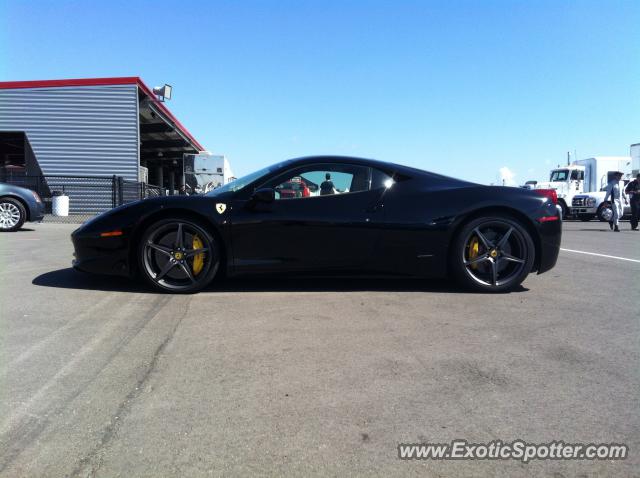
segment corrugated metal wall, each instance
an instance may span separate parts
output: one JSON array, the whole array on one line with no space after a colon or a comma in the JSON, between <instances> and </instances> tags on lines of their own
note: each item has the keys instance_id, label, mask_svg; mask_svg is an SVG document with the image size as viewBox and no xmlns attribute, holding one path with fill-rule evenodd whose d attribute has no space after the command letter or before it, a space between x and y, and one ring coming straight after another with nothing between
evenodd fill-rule
<instances>
[{"instance_id":1,"label":"corrugated metal wall","mask_svg":"<svg viewBox=\"0 0 640 478\"><path fill-rule=\"evenodd\" d=\"M130 180L138 180L138 98L136 85L120 85L116 86L93 86L50 88L6 89L0 90L0 131L25 131L44 175L74 175L107 176L118 175Z\"/></svg>"}]
</instances>

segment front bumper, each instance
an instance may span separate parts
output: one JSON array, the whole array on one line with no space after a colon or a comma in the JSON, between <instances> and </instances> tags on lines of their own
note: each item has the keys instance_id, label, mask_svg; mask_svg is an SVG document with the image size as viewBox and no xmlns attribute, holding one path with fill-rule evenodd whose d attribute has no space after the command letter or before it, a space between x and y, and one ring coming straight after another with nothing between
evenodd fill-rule
<instances>
[{"instance_id":1,"label":"front bumper","mask_svg":"<svg viewBox=\"0 0 640 478\"><path fill-rule=\"evenodd\" d=\"M34 202L34 204L30 205L30 209L29 220L31 222L41 222L44 218L45 212L45 208L43 202Z\"/></svg>"},{"instance_id":2,"label":"front bumper","mask_svg":"<svg viewBox=\"0 0 640 478\"><path fill-rule=\"evenodd\" d=\"M571 207L570 210L572 214L591 214L595 215L597 211L596 207Z\"/></svg>"},{"instance_id":3,"label":"front bumper","mask_svg":"<svg viewBox=\"0 0 640 478\"><path fill-rule=\"evenodd\" d=\"M73 232L71 237L74 248L74 259L72 263L73 268L80 271L97 274L124 276L131 276L131 268L129 264L128 242L126 237L118 237L80 236Z\"/></svg>"}]
</instances>

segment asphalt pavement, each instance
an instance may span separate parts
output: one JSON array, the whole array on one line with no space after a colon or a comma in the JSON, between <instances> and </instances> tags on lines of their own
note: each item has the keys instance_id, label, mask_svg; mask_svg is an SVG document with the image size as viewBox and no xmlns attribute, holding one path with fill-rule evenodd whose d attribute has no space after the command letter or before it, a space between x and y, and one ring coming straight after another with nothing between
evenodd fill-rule
<instances>
[{"instance_id":1,"label":"asphalt pavement","mask_svg":"<svg viewBox=\"0 0 640 478\"><path fill-rule=\"evenodd\" d=\"M133 281L84 275L70 270L72 224L36 224L0 239L0 476L312 476L636 476L640 467L640 328L639 321L640 233L629 231L628 221L617 235L601 222L565 222L561 256L555 269L545 274L530 276L516 293L497 295L465 293L446 281L367 279L229 280L194 296L174 296L152 293ZM399 461L398 443L444 442L462 438L474 443L502 440L626 443L630 448L630 457L623 461Z\"/></svg>"}]
</instances>

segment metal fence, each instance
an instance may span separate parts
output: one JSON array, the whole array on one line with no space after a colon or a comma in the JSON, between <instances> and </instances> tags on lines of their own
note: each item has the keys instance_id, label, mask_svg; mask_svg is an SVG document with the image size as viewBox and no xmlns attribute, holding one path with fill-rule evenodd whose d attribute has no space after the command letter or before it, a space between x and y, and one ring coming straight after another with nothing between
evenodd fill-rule
<instances>
[{"instance_id":1,"label":"metal fence","mask_svg":"<svg viewBox=\"0 0 640 478\"><path fill-rule=\"evenodd\" d=\"M116 176L107 177L103 176L22 175L0 175L0 182L11 184L27 188L37 192L43 200L46 214L45 221L56 222L82 222L95 215L121 205L150 197L155 197L163 194L162 188L140 182L132 181ZM63 193L69 197L69 217L58 217L52 216L52 197L59 193Z\"/></svg>"},{"instance_id":2,"label":"metal fence","mask_svg":"<svg viewBox=\"0 0 640 478\"><path fill-rule=\"evenodd\" d=\"M157 197L163 195L163 191L160 187L141 182L137 182L118 178L116 188L118 192L118 205L124 204L138 200L153 197Z\"/></svg>"}]
</instances>

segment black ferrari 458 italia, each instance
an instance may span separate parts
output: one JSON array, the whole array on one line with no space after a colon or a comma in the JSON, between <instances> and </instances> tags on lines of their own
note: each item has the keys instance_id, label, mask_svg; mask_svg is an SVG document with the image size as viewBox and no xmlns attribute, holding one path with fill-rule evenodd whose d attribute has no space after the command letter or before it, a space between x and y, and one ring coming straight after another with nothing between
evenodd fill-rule
<instances>
[{"instance_id":1,"label":"black ferrari 458 italia","mask_svg":"<svg viewBox=\"0 0 640 478\"><path fill-rule=\"evenodd\" d=\"M195 292L208 285L218 275L269 274L334 274L436 277L452 276L463 286L475 290L493 292L508 291L519 285L532 270L543 274L555 265L559 251L562 225L552 192L544 193L516 188L483 186L400 165L359 158L322 156L285 161L250 174L202 196L169 196L143 200L111 210L86 223L72 234L75 251L74 268L85 272L141 277L152 286L166 292Z\"/></svg>"}]
</instances>

